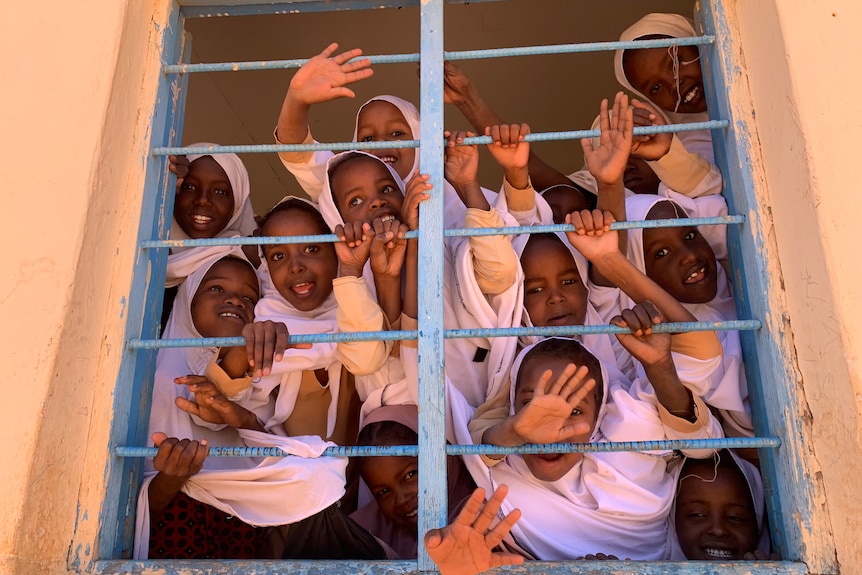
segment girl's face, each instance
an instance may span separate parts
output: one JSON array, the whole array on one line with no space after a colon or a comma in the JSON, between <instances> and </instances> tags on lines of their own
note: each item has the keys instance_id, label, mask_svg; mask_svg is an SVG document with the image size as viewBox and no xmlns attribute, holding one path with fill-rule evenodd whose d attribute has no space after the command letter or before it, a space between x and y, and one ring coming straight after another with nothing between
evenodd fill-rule
<instances>
[{"instance_id":1,"label":"girl's face","mask_svg":"<svg viewBox=\"0 0 862 575\"><path fill-rule=\"evenodd\" d=\"M410 127L403 115L397 107L390 103L382 100L375 100L363 107L358 117L357 124L357 142L413 140L414 136ZM367 151L376 156L394 168L404 182L410 178L416 152L415 148L393 148L391 149L375 149Z\"/></svg>"},{"instance_id":2,"label":"girl's face","mask_svg":"<svg viewBox=\"0 0 862 575\"><path fill-rule=\"evenodd\" d=\"M532 236L522 254L521 261L524 274L524 304L533 326L582 325L585 321L588 293L572 255L556 236Z\"/></svg>"},{"instance_id":3,"label":"girl's face","mask_svg":"<svg viewBox=\"0 0 862 575\"><path fill-rule=\"evenodd\" d=\"M259 287L257 277L250 265L232 258L225 258L214 264L205 275L193 298L191 305L191 317L196 328L203 337L232 337L240 335L244 326L254 320L254 307L259 298Z\"/></svg>"},{"instance_id":4,"label":"girl's face","mask_svg":"<svg viewBox=\"0 0 862 575\"><path fill-rule=\"evenodd\" d=\"M518 385L514 400L514 412L518 413L528 405L532 399L536 387L545 371L550 370L554 373L548 384L549 388L558 375L562 373L571 362L560 358L539 357L529 358L524 361L519 372ZM558 454L524 454L522 458L533 475L540 480L550 482L559 480L569 472L583 457L583 453L562 453ZM590 424L589 430L572 438L571 442L589 442L597 419L599 409L598 390L587 395L572 411L567 423L573 425L586 422Z\"/></svg>"},{"instance_id":5,"label":"girl's face","mask_svg":"<svg viewBox=\"0 0 862 575\"><path fill-rule=\"evenodd\" d=\"M330 179L330 185L336 207L346 223L357 221L370 222L376 218L400 220L403 194L387 168L380 162L366 156L359 156L345 161L342 165L336 167Z\"/></svg>"},{"instance_id":6,"label":"girl's face","mask_svg":"<svg viewBox=\"0 0 862 575\"><path fill-rule=\"evenodd\" d=\"M333 289L332 282L337 275L338 263L333 244L329 243L304 243L300 244L265 245L263 250L273 283L280 295L299 311L311 311L319 307L329 296ZM299 209L291 209L273 214L266 223L261 235L270 236L319 235L324 233L310 215Z\"/></svg>"},{"instance_id":7,"label":"girl's face","mask_svg":"<svg viewBox=\"0 0 862 575\"><path fill-rule=\"evenodd\" d=\"M400 527L411 530L415 532L417 528L418 514L418 458L405 456L384 456L370 458L364 462L361 469L363 478L374 497L383 515Z\"/></svg>"},{"instance_id":8,"label":"girl's face","mask_svg":"<svg viewBox=\"0 0 862 575\"><path fill-rule=\"evenodd\" d=\"M192 239L210 238L214 237L225 228L233 215L234 205L233 191L227 175L218 163L210 156L203 156L190 163L188 174L183 180L177 192L174 209L174 218L185 233Z\"/></svg>"},{"instance_id":9,"label":"girl's face","mask_svg":"<svg viewBox=\"0 0 862 575\"><path fill-rule=\"evenodd\" d=\"M643 229L643 245L646 274L680 302L689 304L706 303L712 300L717 292L717 271L715 255L711 247L695 227ZM673 219L678 218L674 205L667 201L658 203L648 212L647 219Z\"/></svg>"},{"instance_id":10,"label":"girl's face","mask_svg":"<svg viewBox=\"0 0 862 575\"><path fill-rule=\"evenodd\" d=\"M633 87L661 108L669 112L690 113L698 113L706 111L707 105L704 92L702 72L699 61L699 52L696 46L679 46L676 58L678 62L678 78L675 76L673 50L664 47L633 50L628 50L624 53L623 66L626 77ZM638 39L666 38L666 36L650 35Z\"/></svg>"},{"instance_id":11,"label":"girl's face","mask_svg":"<svg viewBox=\"0 0 862 575\"><path fill-rule=\"evenodd\" d=\"M677 496L675 516L677 536L685 556L691 560L729 561L742 559L745 553L754 551L757 546L758 535L757 520L749 489L742 474L723 467L716 468L712 460L685 467Z\"/></svg>"}]
</instances>

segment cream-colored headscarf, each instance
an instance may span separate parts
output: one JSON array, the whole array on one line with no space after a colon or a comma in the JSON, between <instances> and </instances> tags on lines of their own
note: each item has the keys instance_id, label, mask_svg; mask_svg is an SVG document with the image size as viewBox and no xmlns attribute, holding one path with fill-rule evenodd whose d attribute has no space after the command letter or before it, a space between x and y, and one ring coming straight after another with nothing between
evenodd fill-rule
<instances>
[{"instance_id":1,"label":"cream-colored headscarf","mask_svg":"<svg viewBox=\"0 0 862 575\"><path fill-rule=\"evenodd\" d=\"M245 237L251 235L257 227L250 199L250 187L248 173L240 158L235 154L192 154L187 156L190 164L200 158L208 155L213 158L226 173L233 192L234 208L232 215L225 228L213 237L220 238ZM220 246L193 247L173 247L167 261L166 288L178 285L204 262L214 255L230 251L230 247ZM170 239L179 240L191 239L173 218L170 232ZM190 145L194 147L216 146L217 144L206 142L197 142Z\"/></svg>"}]
</instances>

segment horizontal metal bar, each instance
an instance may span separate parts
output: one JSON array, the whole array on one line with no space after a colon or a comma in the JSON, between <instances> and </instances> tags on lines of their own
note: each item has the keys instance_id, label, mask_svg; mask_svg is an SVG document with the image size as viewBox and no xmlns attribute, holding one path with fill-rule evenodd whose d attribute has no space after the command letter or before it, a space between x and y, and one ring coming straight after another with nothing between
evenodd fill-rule
<instances>
[{"instance_id":1,"label":"horizontal metal bar","mask_svg":"<svg viewBox=\"0 0 862 575\"><path fill-rule=\"evenodd\" d=\"M716 37L710 35L696 37L625 41L615 41L550 45L444 52L444 59L453 61L462 60L559 54L663 47L673 46L708 45L714 43ZM164 65L162 69L164 74L175 74L209 72L230 72L300 68L308 59L278 60ZM404 53L400 54L370 55L360 57L369 59L372 64L414 63L419 61L419 53Z\"/></svg>"},{"instance_id":2,"label":"horizontal metal bar","mask_svg":"<svg viewBox=\"0 0 862 575\"><path fill-rule=\"evenodd\" d=\"M420 140L409 140L391 141L320 143L308 144L270 144L248 145L155 147L151 154L158 156L193 154L252 153L265 153L319 151L327 150L338 151L404 148L417 148ZM703 130L715 130L728 128L729 124L727 120L710 120L710 121L637 127L633 131L633 135L652 135L662 133L672 133ZM526 142L569 140L600 137L600 129L568 131L531 133L524 137ZM489 144L493 141L488 135L465 138L461 145L472 145Z\"/></svg>"},{"instance_id":3,"label":"horizontal metal bar","mask_svg":"<svg viewBox=\"0 0 862 575\"><path fill-rule=\"evenodd\" d=\"M216 573L220 575L281 575L288 573L295 575L321 575L349 573L353 575L416 575L420 574L416 561L387 561L325 560L311 561L271 560L98 560L93 563L93 575L157 574L162 575L210 575ZM809 571L804 563L784 561L760 561L712 562L690 561L681 562L661 561L652 562L640 561L599 561L579 560L554 562L540 561L528 561L519 566L503 568L493 572L514 575L540 574L547 575L634 575L701 575L707 573L713 575L808 575Z\"/></svg>"},{"instance_id":4,"label":"horizontal metal bar","mask_svg":"<svg viewBox=\"0 0 862 575\"><path fill-rule=\"evenodd\" d=\"M764 437L762 438L727 438L688 440L655 440L624 442L528 444L514 447L506 447L494 445L446 445L446 455L542 454L569 453L629 452L680 450L758 448L778 448L782 444L779 437ZM324 452L324 456L337 457L418 456L419 447L415 445L400 445L398 446L340 446L327 448ZM286 457L292 455L276 447L227 447L209 446L209 457ZM118 457L153 457L159 452L157 447L115 447L114 454Z\"/></svg>"},{"instance_id":5,"label":"horizontal metal bar","mask_svg":"<svg viewBox=\"0 0 862 575\"><path fill-rule=\"evenodd\" d=\"M272 144L250 145L198 146L156 147L151 154L156 156L199 154L214 154L233 153L237 154L252 153L269 153L307 151L341 151L406 148L417 148L420 140L406 140L388 141L322 143L310 144Z\"/></svg>"},{"instance_id":6,"label":"horizontal metal bar","mask_svg":"<svg viewBox=\"0 0 862 575\"><path fill-rule=\"evenodd\" d=\"M631 333L630 328L623 328L612 325L573 325L566 326L522 327L483 329L461 329L445 330L444 336L451 339L532 336L564 336L594 334L616 334ZM289 344L407 340L414 340L418 338L418 330L401 330L397 331L356 332L343 332L327 334L291 334L288 338ZM150 349L196 347L232 347L245 345L245 338L239 337L165 339L132 339L128 341L127 349ZM760 329L762 323L758 320L735 320L718 322L672 322L659 324L653 327L655 333L677 333L699 331L750 331Z\"/></svg>"},{"instance_id":7,"label":"horizontal metal bar","mask_svg":"<svg viewBox=\"0 0 862 575\"><path fill-rule=\"evenodd\" d=\"M140 247L144 249L160 249L176 247L185 247L245 245L281 245L305 243L332 243L340 241L335 234L322 234L320 235L294 236L260 236L228 238L213 238L178 240L149 240L141 242ZM610 227L615 230L715 225L741 224L745 222L744 214L701 218L684 218L615 222ZM464 237L564 232L574 231L574 226L567 224L542 225L521 227L480 228L465 228L449 229L444 231L445 237ZM405 238L412 239L418 238L418 231L410 231L405 234Z\"/></svg>"}]
</instances>

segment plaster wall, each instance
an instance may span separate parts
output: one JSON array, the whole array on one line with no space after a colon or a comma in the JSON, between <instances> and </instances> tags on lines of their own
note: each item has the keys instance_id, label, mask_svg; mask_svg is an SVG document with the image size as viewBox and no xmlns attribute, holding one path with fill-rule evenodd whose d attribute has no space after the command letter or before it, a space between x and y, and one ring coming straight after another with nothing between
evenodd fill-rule
<instances>
[{"instance_id":1,"label":"plaster wall","mask_svg":"<svg viewBox=\"0 0 862 575\"><path fill-rule=\"evenodd\" d=\"M821 468L841 572L855 572L862 563L862 552L857 535L862 524L862 507L858 495L858 478L862 473L862 447L860 443L860 415L862 407L862 375L860 371L862 278L858 264L858 216L862 207L862 197L854 191L854 171L859 162L854 140L862 127L855 100L862 87L862 78L847 67L862 50L857 24L862 21L862 5L852 0L778 0L769 2L739 0L733 3L751 92L751 107L760 144L761 164L767 185L799 369L812 416L814 449Z\"/></svg>"},{"instance_id":2,"label":"plaster wall","mask_svg":"<svg viewBox=\"0 0 862 575\"><path fill-rule=\"evenodd\" d=\"M0 77L17 80L2 89L0 115L4 136L0 141L0 173L4 174L5 221L0 237L7 248L2 257L4 271L0 276L0 316L4 317L0 343L6 376L0 414L4 427L0 445L5 457L0 480L4 500L0 508L0 573L65 573L79 505L89 513L80 523L78 536L94 541L102 494L112 393L122 347L125 308L143 181L143 165L158 65L159 22L166 20L168 1L127 2L91 0L85 9L66 2L50 1L5 3L0 21Z\"/></svg>"},{"instance_id":3,"label":"plaster wall","mask_svg":"<svg viewBox=\"0 0 862 575\"><path fill-rule=\"evenodd\" d=\"M95 541L104 483L105 452L112 391L123 339L124 305L133 258L151 110L154 104L160 34L169 6L168 0L127 1L89 0L86 11L57 0L6 3L0 23L0 48L4 54L27 54L0 60L0 78L16 78L16 89L0 92L0 171L4 176L7 217L0 236L6 247L0 279L0 345L6 378L0 412L6 431L0 440L5 459L0 479L0 573L66 573L71 541ZM862 121L850 100L862 90L862 80L837 65L862 52L862 41L852 26L862 20L862 8L853 0L740 0L728 2L738 24L769 193L801 375L814 419L814 446L821 465L838 556L845 574L862 564L862 550L856 541L862 508L855 493L862 466L859 439L861 326L857 320L861 291L853 231L862 201L849 187L855 147L849 144L862 127ZM86 546L74 554L85 560L96 551Z\"/></svg>"}]
</instances>

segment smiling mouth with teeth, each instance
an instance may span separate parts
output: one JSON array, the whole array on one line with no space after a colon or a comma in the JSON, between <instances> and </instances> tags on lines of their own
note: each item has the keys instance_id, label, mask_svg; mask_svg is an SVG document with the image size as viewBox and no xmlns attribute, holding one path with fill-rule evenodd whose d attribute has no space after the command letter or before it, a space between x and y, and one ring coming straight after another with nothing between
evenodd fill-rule
<instances>
[{"instance_id":1,"label":"smiling mouth with teeth","mask_svg":"<svg viewBox=\"0 0 862 575\"><path fill-rule=\"evenodd\" d=\"M379 156L380 160L387 164L391 164L396 162L397 158L393 156L389 155L384 155L386 156Z\"/></svg>"},{"instance_id":2,"label":"smiling mouth with teeth","mask_svg":"<svg viewBox=\"0 0 862 575\"><path fill-rule=\"evenodd\" d=\"M396 220L395 216L391 214L388 214L381 217L381 222L385 223L387 222Z\"/></svg>"},{"instance_id":3,"label":"smiling mouth with teeth","mask_svg":"<svg viewBox=\"0 0 862 575\"><path fill-rule=\"evenodd\" d=\"M196 214L191 216L191 219L197 224L207 224L214 220L213 218L203 215Z\"/></svg>"},{"instance_id":4,"label":"smiling mouth with teeth","mask_svg":"<svg viewBox=\"0 0 862 575\"><path fill-rule=\"evenodd\" d=\"M692 283L696 283L704 279L706 275L706 267L702 266L693 272L685 279L685 283L689 284Z\"/></svg>"},{"instance_id":5,"label":"smiling mouth with teeth","mask_svg":"<svg viewBox=\"0 0 862 575\"><path fill-rule=\"evenodd\" d=\"M685 104L686 103L690 103L699 95L700 91L700 87L695 87L689 91L686 95L684 99Z\"/></svg>"},{"instance_id":6,"label":"smiling mouth with teeth","mask_svg":"<svg viewBox=\"0 0 862 575\"><path fill-rule=\"evenodd\" d=\"M705 555L712 558L721 559L730 559L734 557L735 553L730 550L714 548L704 548L703 550Z\"/></svg>"}]
</instances>

